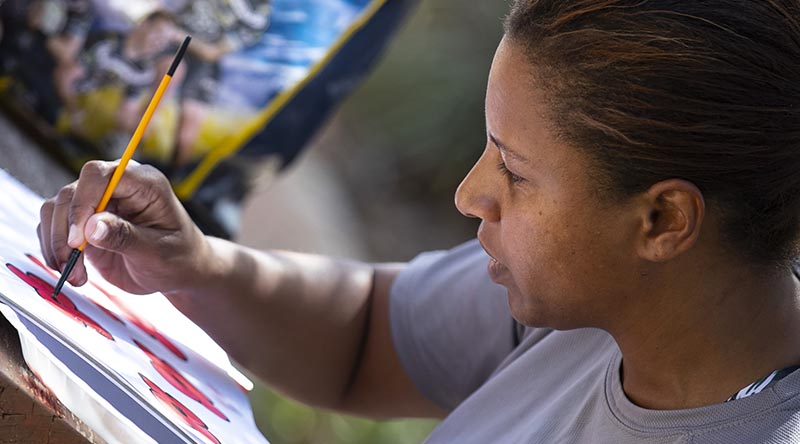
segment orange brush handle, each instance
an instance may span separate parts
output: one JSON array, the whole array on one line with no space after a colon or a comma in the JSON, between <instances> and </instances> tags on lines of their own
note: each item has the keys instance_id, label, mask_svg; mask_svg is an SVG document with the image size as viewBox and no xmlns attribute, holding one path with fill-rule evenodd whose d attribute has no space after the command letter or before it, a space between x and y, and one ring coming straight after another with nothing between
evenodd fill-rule
<instances>
[{"instance_id":1,"label":"orange brush handle","mask_svg":"<svg viewBox=\"0 0 800 444\"><path fill-rule=\"evenodd\" d=\"M126 168L141 140L153 115L177 69L180 62L184 55L191 40L191 36L187 36L179 48L168 71L162 79L140 121L108 183L101 199L95 210L95 214L105 210ZM73 250L54 289L52 296L55 299L61 290L69 275L79 259L80 255L89 242L85 240L83 244Z\"/></svg>"},{"instance_id":2,"label":"orange brush handle","mask_svg":"<svg viewBox=\"0 0 800 444\"><path fill-rule=\"evenodd\" d=\"M126 167L133 156L155 111L163 96L172 78L168 73L162 79L155 93L126 148L115 170L95 211L97 213L104 211L108 204L116 188L124 173ZM81 251L83 251L88 242L84 241L82 245L77 248Z\"/></svg>"}]
</instances>

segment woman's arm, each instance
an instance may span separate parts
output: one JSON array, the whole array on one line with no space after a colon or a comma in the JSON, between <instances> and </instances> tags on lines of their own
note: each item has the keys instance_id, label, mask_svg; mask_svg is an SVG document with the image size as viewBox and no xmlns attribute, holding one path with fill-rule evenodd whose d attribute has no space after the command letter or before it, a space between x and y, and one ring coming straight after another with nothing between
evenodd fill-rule
<instances>
[{"instance_id":1,"label":"woman's arm","mask_svg":"<svg viewBox=\"0 0 800 444\"><path fill-rule=\"evenodd\" d=\"M129 165L108 207L115 212L93 213L115 164L93 161L83 168L78 181L66 187L42 206L39 231L42 248L49 265L62 270L71 250L87 239L85 254L107 280L134 294L162 291L175 306L210 334L238 362L277 389L294 398L313 405L369 416L439 416L443 413L417 391L400 365L389 331L388 298L392 282L402 265L373 265L319 256L285 252L259 252L222 240L204 236L191 221L164 176L149 166ZM81 261L71 275L70 282L80 285L86 281L86 271Z\"/></svg>"},{"instance_id":2,"label":"woman's arm","mask_svg":"<svg viewBox=\"0 0 800 444\"><path fill-rule=\"evenodd\" d=\"M195 288L167 293L168 298L182 311L202 327L226 349L234 359L282 392L307 404L372 416L429 416L442 414L418 393L402 369L389 334L388 299L391 284L403 265L371 265L319 256L287 252L258 252L223 240L210 238L209 242L212 258Z\"/></svg>"}]
</instances>

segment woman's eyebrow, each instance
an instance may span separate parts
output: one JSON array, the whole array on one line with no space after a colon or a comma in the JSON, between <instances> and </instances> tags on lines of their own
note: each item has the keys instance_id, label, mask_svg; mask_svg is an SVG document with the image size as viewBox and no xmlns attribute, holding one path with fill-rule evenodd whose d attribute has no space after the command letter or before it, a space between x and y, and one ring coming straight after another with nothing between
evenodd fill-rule
<instances>
[{"instance_id":1,"label":"woman's eyebrow","mask_svg":"<svg viewBox=\"0 0 800 444\"><path fill-rule=\"evenodd\" d=\"M505 144L501 141L496 138L492 133L489 133L489 138L492 143L501 151L505 153L509 156L513 158L526 164L530 164L529 160L510 148Z\"/></svg>"}]
</instances>

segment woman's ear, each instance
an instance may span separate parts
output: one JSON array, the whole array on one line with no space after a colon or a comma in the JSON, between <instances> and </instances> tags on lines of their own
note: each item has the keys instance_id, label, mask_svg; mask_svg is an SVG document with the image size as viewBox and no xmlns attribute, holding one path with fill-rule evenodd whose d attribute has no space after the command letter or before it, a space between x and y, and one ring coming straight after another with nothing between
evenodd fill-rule
<instances>
[{"instance_id":1,"label":"woman's ear","mask_svg":"<svg viewBox=\"0 0 800 444\"><path fill-rule=\"evenodd\" d=\"M705 202L702 193L693 183L680 179L669 179L654 184L645 192L641 195L642 203L642 229L638 252L639 256L643 259L655 262L664 262L672 259L691 248L697 242L705 215Z\"/></svg>"}]
</instances>

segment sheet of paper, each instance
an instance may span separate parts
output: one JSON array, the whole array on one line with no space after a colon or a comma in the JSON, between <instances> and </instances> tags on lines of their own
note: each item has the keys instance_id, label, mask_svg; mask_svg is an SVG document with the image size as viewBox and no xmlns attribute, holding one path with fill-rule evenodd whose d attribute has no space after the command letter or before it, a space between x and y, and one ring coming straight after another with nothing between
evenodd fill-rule
<instances>
[{"instance_id":1,"label":"sheet of paper","mask_svg":"<svg viewBox=\"0 0 800 444\"><path fill-rule=\"evenodd\" d=\"M77 289L67 284L55 300L51 296L58 274L44 265L36 232L42 200L0 169L0 301L7 305L0 310L19 331L27 363L68 407L108 442L268 443L255 426L246 392L253 384L233 367L224 351L199 328L174 308L161 294L143 296L127 294L101 279L98 273L90 267L91 283Z\"/></svg>"}]
</instances>

